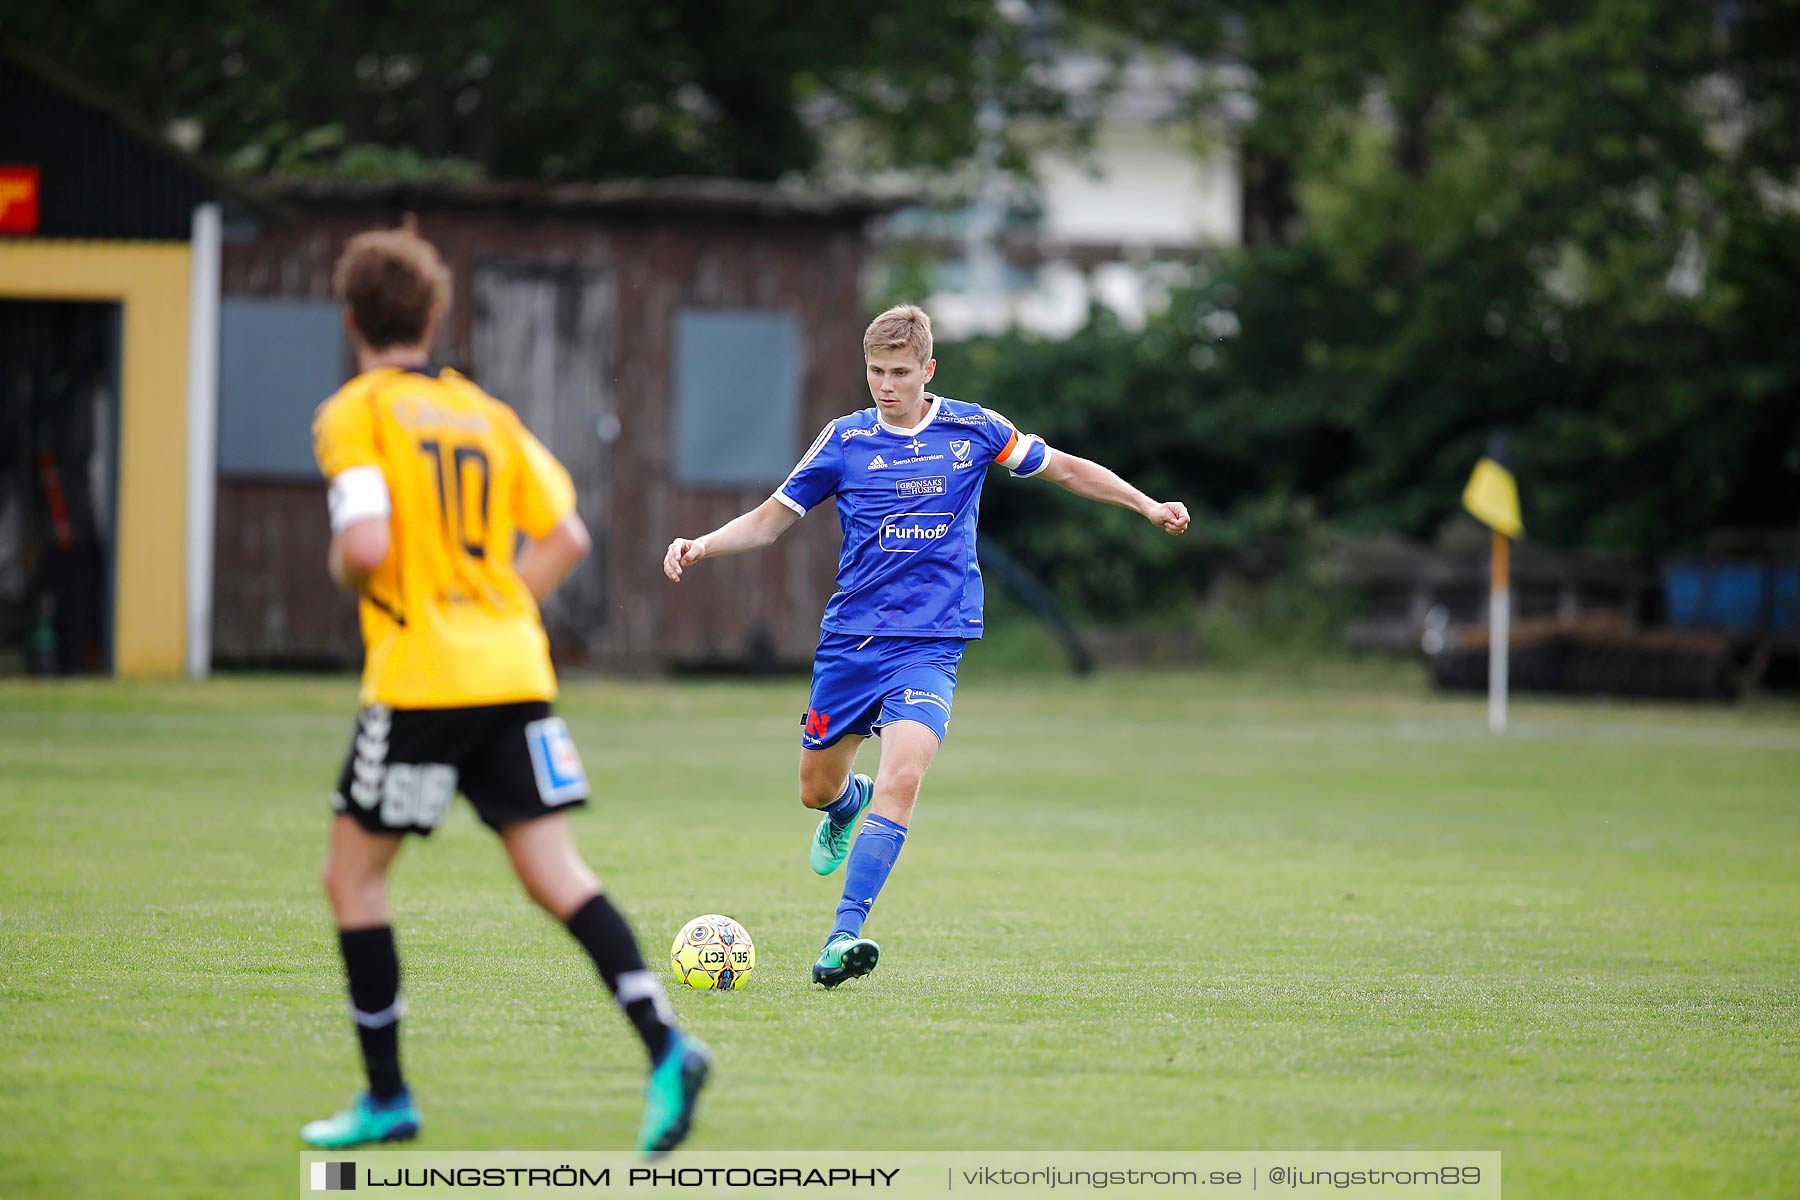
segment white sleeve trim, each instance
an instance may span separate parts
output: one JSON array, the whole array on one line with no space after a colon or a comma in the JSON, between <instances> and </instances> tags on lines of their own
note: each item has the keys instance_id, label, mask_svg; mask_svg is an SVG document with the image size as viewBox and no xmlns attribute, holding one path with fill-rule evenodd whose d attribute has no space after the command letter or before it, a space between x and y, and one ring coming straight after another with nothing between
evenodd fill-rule
<instances>
[{"instance_id":1,"label":"white sleeve trim","mask_svg":"<svg viewBox=\"0 0 1800 1200\"><path fill-rule=\"evenodd\" d=\"M373 466L359 466L345 469L332 479L328 495L331 530L336 534L356 521L373 518L385 518L391 515L391 498L381 468Z\"/></svg>"},{"instance_id":2,"label":"white sleeve trim","mask_svg":"<svg viewBox=\"0 0 1800 1200\"><path fill-rule=\"evenodd\" d=\"M806 453L789 474L775 494L786 502L802 516L808 511L781 493L826 447L835 429L835 419L828 421Z\"/></svg>"},{"instance_id":3,"label":"white sleeve trim","mask_svg":"<svg viewBox=\"0 0 1800 1200\"><path fill-rule=\"evenodd\" d=\"M773 493L773 497L802 517L806 516L808 510L792 499L783 492L779 490Z\"/></svg>"}]
</instances>

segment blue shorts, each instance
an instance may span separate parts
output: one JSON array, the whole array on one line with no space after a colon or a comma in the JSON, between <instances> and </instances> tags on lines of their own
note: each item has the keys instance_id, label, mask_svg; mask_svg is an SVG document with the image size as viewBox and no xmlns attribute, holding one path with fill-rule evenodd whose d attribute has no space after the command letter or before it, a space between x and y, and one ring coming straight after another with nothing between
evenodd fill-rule
<instances>
[{"instance_id":1,"label":"blue shorts","mask_svg":"<svg viewBox=\"0 0 1800 1200\"><path fill-rule=\"evenodd\" d=\"M802 717L804 749L824 749L846 735L869 736L891 721L910 720L929 726L941 742L947 736L958 666L966 645L966 639L824 633L816 650L807 713Z\"/></svg>"}]
</instances>

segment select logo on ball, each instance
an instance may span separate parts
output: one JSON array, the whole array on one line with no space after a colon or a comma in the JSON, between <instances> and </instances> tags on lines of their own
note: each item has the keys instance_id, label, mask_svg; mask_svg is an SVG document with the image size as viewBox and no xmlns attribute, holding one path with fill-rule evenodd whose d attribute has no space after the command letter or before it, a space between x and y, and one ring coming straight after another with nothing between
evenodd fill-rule
<instances>
[{"instance_id":1,"label":"select logo on ball","mask_svg":"<svg viewBox=\"0 0 1800 1200\"><path fill-rule=\"evenodd\" d=\"M742 987L755 966L755 949L750 934L739 922L719 914L707 914L690 920L676 936L671 948L671 964L678 979L687 986L701 990L735 990Z\"/></svg>"}]
</instances>

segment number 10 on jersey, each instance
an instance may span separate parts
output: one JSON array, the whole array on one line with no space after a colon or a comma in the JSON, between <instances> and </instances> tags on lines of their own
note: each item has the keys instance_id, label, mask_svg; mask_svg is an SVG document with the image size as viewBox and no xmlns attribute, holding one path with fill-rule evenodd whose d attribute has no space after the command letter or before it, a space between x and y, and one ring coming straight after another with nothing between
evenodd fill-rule
<instances>
[{"instance_id":1,"label":"number 10 on jersey","mask_svg":"<svg viewBox=\"0 0 1800 1200\"><path fill-rule=\"evenodd\" d=\"M477 446L452 444L447 448L436 439L422 439L418 446L433 468L445 531L471 559L484 559L489 530L490 472L487 455ZM450 462L446 468L446 448Z\"/></svg>"}]
</instances>

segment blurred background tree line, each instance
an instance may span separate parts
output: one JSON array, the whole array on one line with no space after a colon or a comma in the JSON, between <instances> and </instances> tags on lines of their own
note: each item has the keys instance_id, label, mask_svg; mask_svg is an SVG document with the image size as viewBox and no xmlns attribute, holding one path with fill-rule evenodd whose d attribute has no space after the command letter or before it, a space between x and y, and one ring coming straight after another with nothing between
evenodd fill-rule
<instances>
[{"instance_id":1,"label":"blurred background tree line","mask_svg":"<svg viewBox=\"0 0 1800 1200\"><path fill-rule=\"evenodd\" d=\"M1790 529L1800 520L1800 4L1789 0L1381 0L1324 2L938 0L904 7L775 0L633 4L560 0L164 5L142 0L96 0L83 6L28 3L7 16L7 29L241 171L571 178L694 175L803 180L820 169L823 128L853 122L863 161L951 178L980 151L983 106L1007 119L993 151L1003 165L1028 172L1032 144L1014 129L1080 142L1085 117L1039 70L1056 46L1078 41L1119 57L1145 48L1243 68L1211 75L1186 101L1196 113L1234 101L1241 116L1229 125L1245 178L1243 244L1210 252L1140 330L1096 308L1084 328L1061 340L1008 332L939 347L949 391L1010 412L1051 441L1112 465L1152 493L1194 503L1201 537L1252 570L1283 571L1323 528L1431 537L1494 431L1505 429L1534 540L1645 560L1694 546L1718 529ZM1089 616L1120 617L1193 595L1218 559L1140 536L1128 514L1046 522L1041 491L998 487L989 493L988 528Z\"/></svg>"},{"instance_id":2,"label":"blurred background tree line","mask_svg":"<svg viewBox=\"0 0 1800 1200\"><path fill-rule=\"evenodd\" d=\"M1028 412L1045 436L1112 463L1151 491L1199 499L1210 519L1201 529L1226 546L1304 548L1309 523L1430 538L1496 429L1505 429L1533 539L1641 559L1691 549L1717 529L1795 529L1800 505L1800 5L1775 3L1707 4L1679 0L1221 5L1175 1L1127 5L1134 30L1210 54L1222 47L1249 67L1254 114L1241 130L1249 197L1245 244L1210 261L1144 332L1124 332L1101 315L1062 345L1005 335L957 349L956 381L970 393ZM1059 589L1102 609L1113 595L1145 600L1171 582L1147 550L1128 557L1123 539L1084 562L1048 546L1029 555L1060 564ZM1031 518L1032 501L1000 488L991 505L1023 546L1078 534ZM1097 578L1092 562L1139 564L1129 580Z\"/></svg>"},{"instance_id":3,"label":"blurred background tree line","mask_svg":"<svg viewBox=\"0 0 1800 1200\"><path fill-rule=\"evenodd\" d=\"M978 89L997 88L1009 112L1052 112L1055 103L1025 68L1029 46L1023 27L988 0L932 0L913 9L805 0L693 0L650 4L616 0L375 0L363 4L328 0L206 0L174 5L145 0L95 0L80 6L25 0L0 19L11 33L129 104L159 125L190 121L206 153L241 170L383 175L448 173L467 177L577 179L719 176L769 181L809 170L819 161L818 115L856 119L889 161L905 165L952 163L972 152Z\"/></svg>"}]
</instances>

